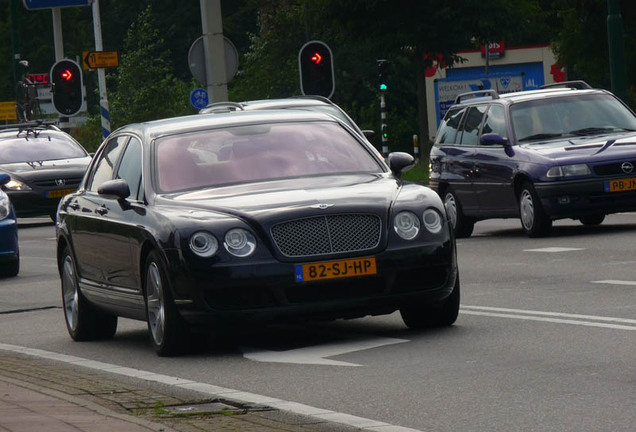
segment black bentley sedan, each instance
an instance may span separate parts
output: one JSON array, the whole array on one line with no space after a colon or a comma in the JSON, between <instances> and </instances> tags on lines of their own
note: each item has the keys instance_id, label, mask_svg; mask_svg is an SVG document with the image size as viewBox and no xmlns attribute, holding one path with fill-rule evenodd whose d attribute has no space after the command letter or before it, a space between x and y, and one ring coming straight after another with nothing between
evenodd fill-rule
<instances>
[{"instance_id":1,"label":"black bentley sedan","mask_svg":"<svg viewBox=\"0 0 636 432\"><path fill-rule=\"evenodd\" d=\"M401 181L400 174L415 162L408 153L392 153L387 164L379 153L347 125L326 114L289 110L212 113L129 125L114 132L99 148L77 192L66 196L58 208L57 251L65 319L70 336L76 341L114 337L118 316L147 321L154 351L163 356L180 353L191 329L285 320L326 320L392 313L398 309L406 325L412 328L452 325L459 312L460 289L454 237L440 197L427 187Z\"/></svg>"},{"instance_id":2,"label":"black bentley sedan","mask_svg":"<svg viewBox=\"0 0 636 432\"><path fill-rule=\"evenodd\" d=\"M89 153L71 136L53 125L34 122L0 127L0 173L10 174L11 180L2 187L12 201L17 217L49 216L54 219L60 198L76 190L91 160Z\"/></svg>"}]
</instances>

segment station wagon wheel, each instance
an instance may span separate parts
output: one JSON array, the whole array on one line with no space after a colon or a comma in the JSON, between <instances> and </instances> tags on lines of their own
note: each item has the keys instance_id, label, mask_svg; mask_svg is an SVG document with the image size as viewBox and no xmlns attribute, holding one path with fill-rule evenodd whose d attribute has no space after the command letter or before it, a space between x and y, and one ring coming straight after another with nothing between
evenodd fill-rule
<instances>
[{"instance_id":1,"label":"station wagon wheel","mask_svg":"<svg viewBox=\"0 0 636 432\"><path fill-rule=\"evenodd\" d=\"M152 251L146 261L146 268L144 285L147 323L152 344L157 354L161 356L171 356L179 353L183 347L184 338L186 331L186 326L175 307L170 291L164 265L157 251Z\"/></svg>"},{"instance_id":2,"label":"station wagon wheel","mask_svg":"<svg viewBox=\"0 0 636 432\"><path fill-rule=\"evenodd\" d=\"M454 287L452 293L442 302L434 305L424 304L419 304L415 302L401 308L400 313L405 324L412 329L420 329L450 326L455 323L459 313L460 305L460 285L459 274L457 274Z\"/></svg>"},{"instance_id":3,"label":"station wagon wheel","mask_svg":"<svg viewBox=\"0 0 636 432\"><path fill-rule=\"evenodd\" d=\"M543 209L539 198L530 182L525 182L523 185L519 195L519 202L520 218L523 230L530 237L542 237L549 234L552 224L552 220L548 218Z\"/></svg>"},{"instance_id":4,"label":"station wagon wheel","mask_svg":"<svg viewBox=\"0 0 636 432\"><path fill-rule=\"evenodd\" d=\"M454 228L455 236L458 238L467 238L472 234L474 227L474 220L466 217L463 215L463 211L460 203L454 192L451 188L447 188L444 195L444 202L451 224Z\"/></svg>"},{"instance_id":5,"label":"station wagon wheel","mask_svg":"<svg viewBox=\"0 0 636 432\"><path fill-rule=\"evenodd\" d=\"M79 287L74 259L67 245L63 250L61 280L63 307L67 329L72 339L76 341L86 341L90 340L111 338L116 332L118 319L116 315L107 314L96 309L88 302L81 292Z\"/></svg>"}]
</instances>

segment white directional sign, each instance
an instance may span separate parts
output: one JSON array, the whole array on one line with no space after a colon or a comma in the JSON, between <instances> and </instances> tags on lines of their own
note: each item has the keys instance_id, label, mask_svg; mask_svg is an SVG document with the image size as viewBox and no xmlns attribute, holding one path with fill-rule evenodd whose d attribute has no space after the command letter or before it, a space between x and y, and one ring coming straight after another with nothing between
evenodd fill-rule
<instances>
[{"instance_id":1,"label":"white directional sign","mask_svg":"<svg viewBox=\"0 0 636 432\"><path fill-rule=\"evenodd\" d=\"M326 358L358 351L366 350L399 343L409 342L409 340L395 338L355 336L344 341L311 346L284 351L273 351L253 348L251 347L243 347L244 357L251 360L262 362L324 365L341 366L362 366L358 364L327 359Z\"/></svg>"}]
</instances>

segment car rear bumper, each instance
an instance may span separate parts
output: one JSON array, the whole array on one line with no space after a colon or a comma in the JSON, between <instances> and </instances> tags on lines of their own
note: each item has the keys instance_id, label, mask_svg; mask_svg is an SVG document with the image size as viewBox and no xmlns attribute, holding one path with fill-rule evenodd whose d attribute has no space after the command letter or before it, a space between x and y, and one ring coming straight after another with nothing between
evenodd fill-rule
<instances>
[{"instance_id":1,"label":"car rear bumper","mask_svg":"<svg viewBox=\"0 0 636 432\"><path fill-rule=\"evenodd\" d=\"M535 189L540 199L544 210L548 216L554 219L565 218L579 218L583 216L595 214L608 214L622 212L636 211L636 190L620 192L612 192L606 191L606 184L613 179L591 179L587 180L562 181L547 183L535 183Z\"/></svg>"},{"instance_id":2,"label":"car rear bumper","mask_svg":"<svg viewBox=\"0 0 636 432\"><path fill-rule=\"evenodd\" d=\"M191 301L177 298L176 303L182 316L190 323L223 323L232 322L243 323L261 321L353 318L368 315L388 314L413 301L430 301L432 306L449 296L455 285L457 274L457 265L454 243L449 239L446 243L412 249L387 251L375 255L378 271L377 275L310 282L295 282L294 264L272 261L253 263L246 266L219 268L206 272L190 272L191 282L196 288L191 293ZM188 283L184 279L183 288Z\"/></svg>"}]
</instances>

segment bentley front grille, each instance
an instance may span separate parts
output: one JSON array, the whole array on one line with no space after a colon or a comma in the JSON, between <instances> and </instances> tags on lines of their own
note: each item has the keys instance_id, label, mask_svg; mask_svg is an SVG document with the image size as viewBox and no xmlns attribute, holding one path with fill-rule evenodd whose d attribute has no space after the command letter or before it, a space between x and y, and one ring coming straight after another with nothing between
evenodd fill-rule
<instances>
[{"instance_id":1,"label":"bentley front grille","mask_svg":"<svg viewBox=\"0 0 636 432\"><path fill-rule=\"evenodd\" d=\"M283 255L290 257L298 257L320 255L335 253L371 250L379 245L381 233L381 221L378 216L366 214L339 214L299 219L276 224L270 230L275 243Z\"/></svg>"}]
</instances>

